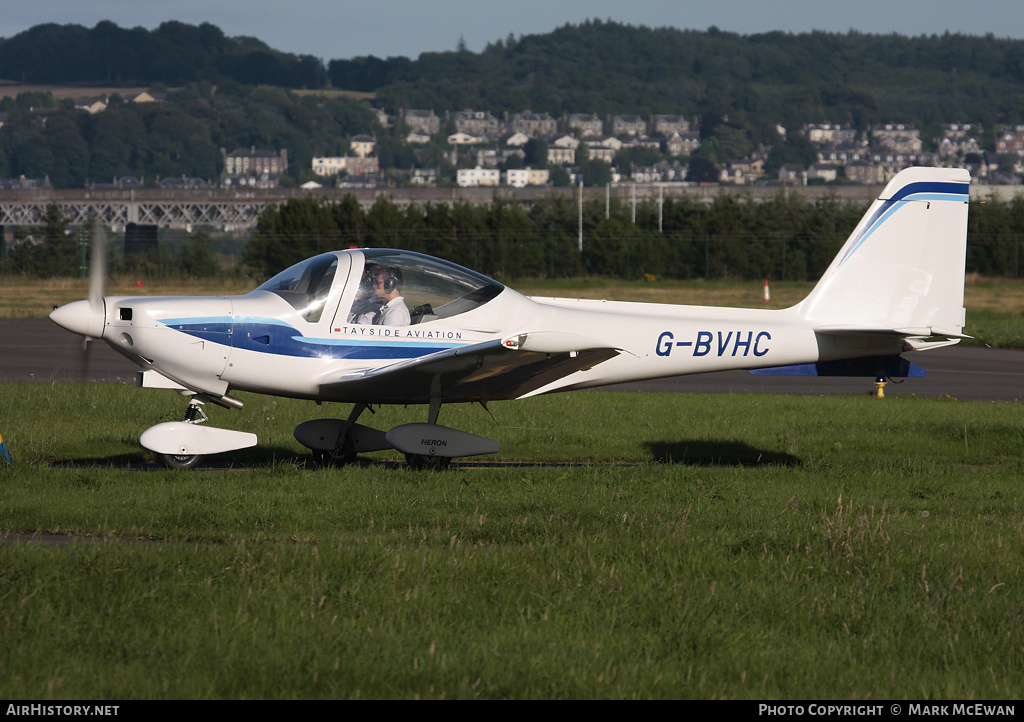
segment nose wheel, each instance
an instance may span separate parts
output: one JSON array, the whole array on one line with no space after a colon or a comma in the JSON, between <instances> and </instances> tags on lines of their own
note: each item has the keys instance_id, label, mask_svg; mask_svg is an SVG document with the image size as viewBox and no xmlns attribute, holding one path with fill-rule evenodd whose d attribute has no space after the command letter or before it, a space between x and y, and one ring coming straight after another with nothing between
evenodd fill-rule
<instances>
[{"instance_id":1,"label":"nose wheel","mask_svg":"<svg viewBox=\"0 0 1024 722\"><path fill-rule=\"evenodd\" d=\"M169 469L182 470L190 469L197 465L202 458L202 455L183 455L159 454L158 456L165 467Z\"/></svg>"},{"instance_id":2,"label":"nose wheel","mask_svg":"<svg viewBox=\"0 0 1024 722\"><path fill-rule=\"evenodd\" d=\"M185 470L195 467L203 457L198 454L161 454L157 454L162 464L168 469ZM189 403L184 414L184 422L190 424L201 424L209 419L202 407L203 401L192 398Z\"/></svg>"}]
</instances>

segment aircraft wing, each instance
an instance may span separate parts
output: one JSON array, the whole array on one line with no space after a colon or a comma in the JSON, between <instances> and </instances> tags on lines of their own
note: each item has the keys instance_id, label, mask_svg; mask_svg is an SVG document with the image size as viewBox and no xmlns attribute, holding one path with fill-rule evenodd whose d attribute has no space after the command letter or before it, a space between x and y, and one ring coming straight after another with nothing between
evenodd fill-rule
<instances>
[{"instance_id":1,"label":"aircraft wing","mask_svg":"<svg viewBox=\"0 0 1024 722\"><path fill-rule=\"evenodd\" d=\"M573 334L553 332L541 332L534 334L525 334L440 351L417 358L355 372L324 375L320 385L322 399L347 402L412 404L429 403L432 397L440 397L445 403L456 402L502 400L521 398L568 375L591 368L619 354L621 350L604 346L593 340Z\"/></svg>"}]
</instances>

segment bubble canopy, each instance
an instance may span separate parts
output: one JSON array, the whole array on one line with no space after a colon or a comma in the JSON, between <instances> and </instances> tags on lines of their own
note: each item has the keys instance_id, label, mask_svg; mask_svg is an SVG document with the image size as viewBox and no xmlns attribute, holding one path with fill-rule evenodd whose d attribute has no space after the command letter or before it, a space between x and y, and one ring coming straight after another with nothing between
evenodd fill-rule
<instances>
[{"instance_id":1,"label":"bubble canopy","mask_svg":"<svg viewBox=\"0 0 1024 722\"><path fill-rule=\"evenodd\" d=\"M336 322L379 325L411 325L449 318L471 311L498 296L504 289L503 285L481 274L448 261L413 252L388 249L362 249L321 254L301 262L272 277L256 289L274 293L286 300L310 323L317 323L323 315L325 305L335 289L341 296ZM355 293L343 293L348 278L359 279ZM350 272L350 264L360 264Z\"/></svg>"}]
</instances>

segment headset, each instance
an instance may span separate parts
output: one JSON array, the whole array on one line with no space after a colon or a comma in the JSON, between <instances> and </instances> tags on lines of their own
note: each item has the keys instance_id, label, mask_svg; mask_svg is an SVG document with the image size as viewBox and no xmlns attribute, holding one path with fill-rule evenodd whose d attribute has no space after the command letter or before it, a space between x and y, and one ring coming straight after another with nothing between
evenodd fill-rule
<instances>
[{"instance_id":1,"label":"headset","mask_svg":"<svg viewBox=\"0 0 1024 722\"><path fill-rule=\"evenodd\" d=\"M389 267L384 272L384 276L382 282L382 286L385 293L389 294L403 283L403 275L401 270L396 267Z\"/></svg>"}]
</instances>

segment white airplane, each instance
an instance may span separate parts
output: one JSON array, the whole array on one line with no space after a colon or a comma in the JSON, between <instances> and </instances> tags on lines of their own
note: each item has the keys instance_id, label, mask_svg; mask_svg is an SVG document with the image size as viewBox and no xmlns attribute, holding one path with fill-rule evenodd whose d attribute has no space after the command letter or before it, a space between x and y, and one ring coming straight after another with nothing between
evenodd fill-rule
<instances>
[{"instance_id":1,"label":"white airplane","mask_svg":"<svg viewBox=\"0 0 1024 722\"><path fill-rule=\"evenodd\" d=\"M899 354L954 344L965 337L964 276L970 175L966 170L913 168L902 171L885 187L807 298L789 309L772 310L527 297L487 277L444 260L396 249L358 249L324 253L290 267L246 295L210 297L102 297L102 269L94 272L90 298L55 308L50 318L69 331L102 340L140 366L139 386L174 389L190 398L183 421L159 423L142 433L140 442L174 468L189 468L202 456L255 446L256 435L206 425L205 403L240 409L234 391L355 404L347 419L316 419L296 426L294 436L323 460L344 463L363 452L395 448L415 467L444 467L451 458L498 452L498 442L437 424L442 403L498 401L639 380L733 369L764 372L895 377L924 374ZM379 404L428 404L427 422L402 425L385 432L356 423L363 410Z\"/></svg>"}]
</instances>

